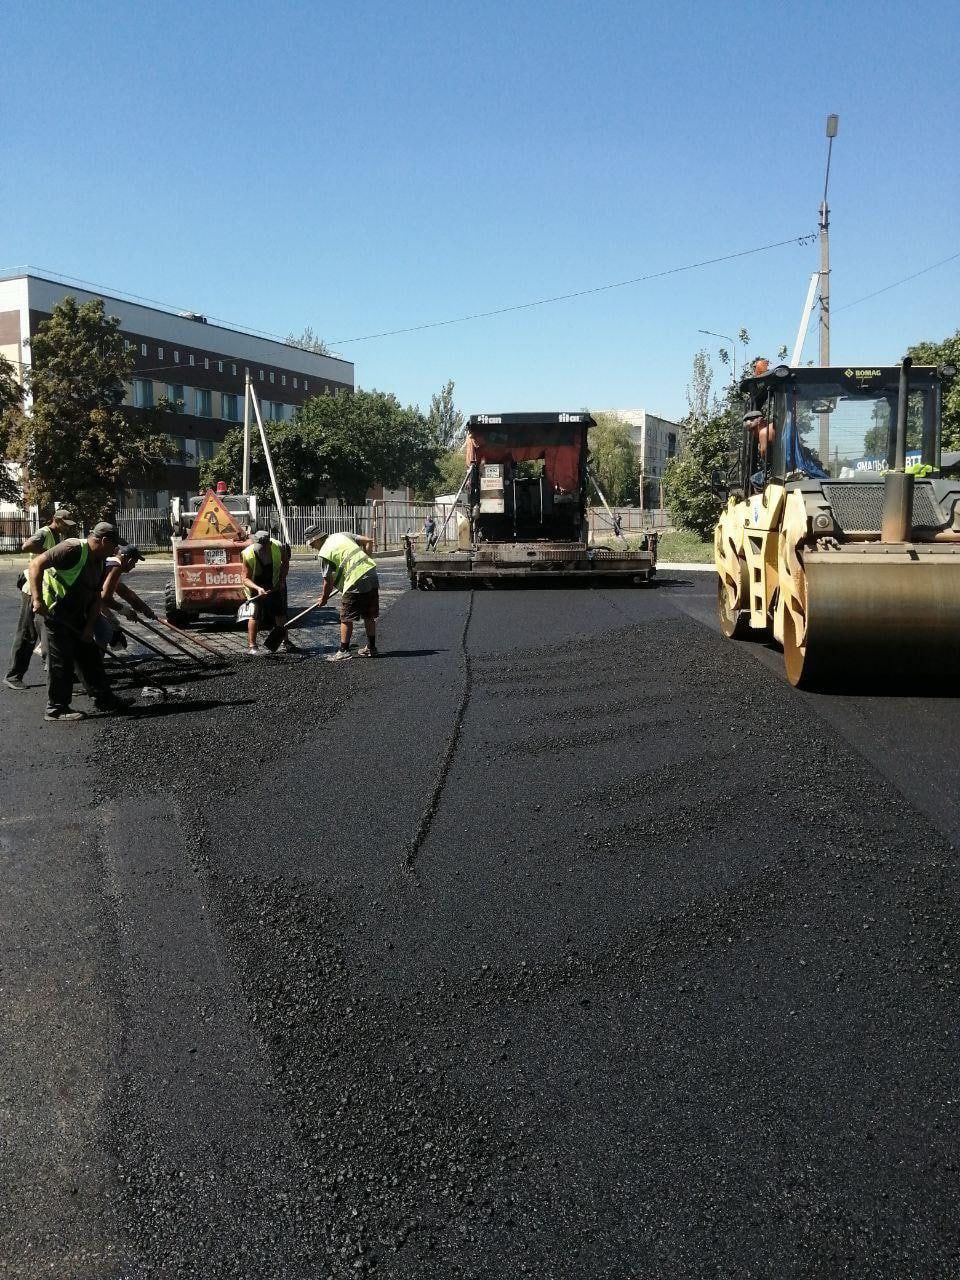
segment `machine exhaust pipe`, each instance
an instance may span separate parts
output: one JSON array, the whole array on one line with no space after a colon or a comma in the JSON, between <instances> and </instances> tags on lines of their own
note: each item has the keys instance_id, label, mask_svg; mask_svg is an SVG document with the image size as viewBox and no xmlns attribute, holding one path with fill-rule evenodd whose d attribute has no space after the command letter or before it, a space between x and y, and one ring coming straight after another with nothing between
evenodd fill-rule
<instances>
[{"instance_id":1,"label":"machine exhaust pipe","mask_svg":"<svg viewBox=\"0 0 960 1280\"><path fill-rule=\"evenodd\" d=\"M899 382L896 431L893 468L885 474L881 537L881 543L905 543L910 541L912 530L912 519L914 484L915 476L906 472L906 445L908 394L908 376L913 360L906 355L901 362Z\"/></svg>"}]
</instances>

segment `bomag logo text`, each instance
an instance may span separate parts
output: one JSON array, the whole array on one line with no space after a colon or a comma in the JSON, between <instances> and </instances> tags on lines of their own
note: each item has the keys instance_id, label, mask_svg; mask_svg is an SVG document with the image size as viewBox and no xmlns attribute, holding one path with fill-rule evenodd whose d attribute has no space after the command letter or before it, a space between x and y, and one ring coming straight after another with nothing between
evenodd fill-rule
<instances>
[{"instance_id":1,"label":"bomag logo text","mask_svg":"<svg viewBox=\"0 0 960 1280\"><path fill-rule=\"evenodd\" d=\"M881 376L881 369L853 369L853 375L857 378L873 378Z\"/></svg>"}]
</instances>

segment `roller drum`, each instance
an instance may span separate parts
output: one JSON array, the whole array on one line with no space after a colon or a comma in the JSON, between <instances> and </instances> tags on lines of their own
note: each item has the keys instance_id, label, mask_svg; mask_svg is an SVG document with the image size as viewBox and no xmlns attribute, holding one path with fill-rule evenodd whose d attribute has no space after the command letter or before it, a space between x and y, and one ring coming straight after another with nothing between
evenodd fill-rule
<instances>
[{"instance_id":1,"label":"roller drum","mask_svg":"<svg viewBox=\"0 0 960 1280\"><path fill-rule=\"evenodd\" d=\"M788 611L784 621L784 650L789 682L802 686L828 685L837 680L881 677L910 679L911 675L932 684L955 684L960 666L960 549L935 548L925 545L865 551L808 552L804 556L806 631L798 640L801 627Z\"/></svg>"}]
</instances>

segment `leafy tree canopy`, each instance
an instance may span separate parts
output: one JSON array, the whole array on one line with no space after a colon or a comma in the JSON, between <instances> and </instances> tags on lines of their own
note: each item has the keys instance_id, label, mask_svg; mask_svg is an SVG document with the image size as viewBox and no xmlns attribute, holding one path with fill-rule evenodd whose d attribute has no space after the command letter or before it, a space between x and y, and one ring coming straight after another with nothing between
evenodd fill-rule
<instances>
[{"instance_id":1,"label":"leafy tree canopy","mask_svg":"<svg viewBox=\"0 0 960 1280\"><path fill-rule=\"evenodd\" d=\"M291 332L284 338L287 344L322 355L330 355L330 350L325 340L315 334L311 326L306 326L302 332L298 335Z\"/></svg>"},{"instance_id":2,"label":"leafy tree canopy","mask_svg":"<svg viewBox=\"0 0 960 1280\"><path fill-rule=\"evenodd\" d=\"M392 393L361 391L313 397L301 407L290 423L264 423L282 498L291 503L311 503L330 489L345 503L362 503L372 485L421 487L431 479L439 449L422 413L414 407L403 408ZM242 482L243 432L241 427L231 431L212 458L201 466L200 477L205 485L221 479L234 489ZM257 433L251 447L251 482L258 495L267 500L271 496L268 473Z\"/></svg>"},{"instance_id":3,"label":"leafy tree canopy","mask_svg":"<svg viewBox=\"0 0 960 1280\"><path fill-rule=\"evenodd\" d=\"M0 501L17 502L20 497L20 486L3 461L11 456L11 438L14 430L17 426L23 398L23 388L12 364L4 357L0 356Z\"/></svg>"},{"instance_id":4,"label":"leafy tree canopy","mask_svg":"<svg viewBox=\"0 0 960 1280\"><path fill-rule=\"evenodd\" d=\"M640 493L642 478L637 451L631 439L629 427L615 415L598 412L593 414L597 424L588 434L590 468L611 506L629 505L636 502ZM592 504L600 504L600 499L591 485L589 499Z\"/></svg>"},{"instance_id":5,"label":"leafy tree canopy","mask_svg":"<svg viewBox=\"0 0 960 1280\"><path fill-rule=\"evenodd\" d=\"M174 453L166 430L173 415L164 401L157 409L126 413L121 407L135 357L125 349L117 318L105 316L103 300L95 299L81 305L70 295L57 304L50 319L41 324L31 343L31 365L26 380L33 399L31 414L19 414L11 432L12 455L23 464L27 499L43 507L66 501L87 525L112 510L125 489L161 482L164 463Z\"/></svg>"},{"instance_id":6,"label":"leafy tree canopy","mask_svg":"<svg viewBox=\"0 0 960 1280\"><path fill-rule=\"evenodd\" d=\"M690 411L681 424L681 451L668 464L664 478L665 499L676 524L705 538L710 536L722 508L721 499L716 492L715 476L729 476L737 450L742 424L743 409L735 388L729 386L722 400L710 395L712 372L707 354L701 351L695 356L692 384L688 389Z\"/></svg>"},{"instance_id":7,"label":"leafy tree canopy","mask_svg":"<svg viewBox=\"0 0 960 1280\"><path fill-rule=\"evenodd\" d=\"M908 353L916 364L937 365L946 363L953 364L960 370L960 328L954 335L939 342L923 341L909 348ZM942 434L942 449L950 451L960 450L960 375L946 387L943 399Z\"/></svg>"},{"instance_id":8,"label":"leafy tree canopy","mask_svg":"<svg viewBox=\"0 0 960 1280\"><path fill-rule=\"evenodd\" d=\"M466 434L464 414L456 408L454 401L454 382L449 379L440 392L432 396L430 409L427 418L428 424L439 446L444 450L457 449L462 443Z\"/></svg>"}]
</instances>

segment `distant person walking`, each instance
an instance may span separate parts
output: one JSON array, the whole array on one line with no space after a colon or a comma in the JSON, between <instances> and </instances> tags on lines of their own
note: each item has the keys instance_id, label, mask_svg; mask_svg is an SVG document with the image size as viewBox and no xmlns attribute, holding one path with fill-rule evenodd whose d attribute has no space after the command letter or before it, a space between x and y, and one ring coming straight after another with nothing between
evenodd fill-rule
<instances>
[{"instance_id":1,"label":"distant person walking","mask_svg":"<svg viewBox=\"0 0 960 1280\"><path fill-rule=\"evenodd\" d=\"M357 534L336 533L327 538L319 549L318 557L323 571L323 588L317 604L322 607L336 588L341 591L340 618L340 644L336 653L328 656L327 661L342 661L350 658L350 643L354 624L359 618L363 620L368 643L357 652L360 658L376 658L378 654L376 634L379 611L379 583L376 564L369 553L373 550L373 539Z\"/></svg>"},{"instance_id":2,"label":"distant person walking","mask_svg":"<svg viewBox=\"0 0 960 1280\"><path fill-rule=\"evenodd\" d=\"M34 614L27 574L23 573L17 583L21 589L20 610L11 655L10 666L3 680L4 685L16 692L25 689L23 678L29 667L30 661L39 639L46 659L46 637ZM49 525L43 526L22 544L22 550L31 553L31 557L50 549L74 533L76 525L72 512L63 506L55 510Z\"/></svg>"},{"instance_id":3,"label":"distant person walking","mask_svg":"<svg viewBox=\"0 0 960 1280\"><path fill-rule=\"evenodd\" d=\"M428 515L424 521L423 532L426 548L431 549L434 544L436 532L436 522L433 515Z\"/></svg>"}]
</instances>

